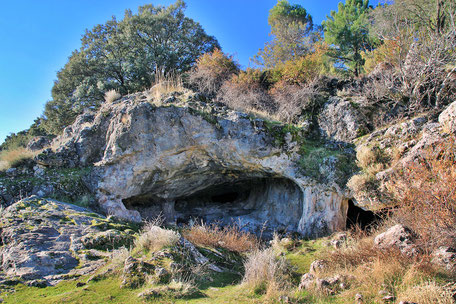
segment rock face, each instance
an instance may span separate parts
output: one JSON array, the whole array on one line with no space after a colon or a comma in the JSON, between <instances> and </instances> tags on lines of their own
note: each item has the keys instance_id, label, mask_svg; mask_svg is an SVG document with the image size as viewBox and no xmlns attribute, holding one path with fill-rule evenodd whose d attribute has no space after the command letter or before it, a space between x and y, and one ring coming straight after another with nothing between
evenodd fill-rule
<instances>
[{"instance_id":1,"label":"rock face","mask_svg":"<svg viewBox=\"0 0 456 304\"><path fill-rule=\"evenodd\" d=\"M146 102L146 96L137 94L116 102L103 105L98 112L81 115L72 126L66 128L63 135L55 140L61 147L54 152L49 150L37 157L42 165L89 166L95 164L92 189L96 194L99 204L106 212L131 221L137 221L162 214L168 222L185 222L195 217L210 221L216 220L226 223L236 221L251 231L258 232L264 227L298 232L306 236L323 235L344 227L348 203L343 190L332 180L322 184L312 178L297 165L300 158L299 152L304 140L299 130L288 131L285 126L274 124L216 105L209 107L195 99L189 98L179 104L158 107ZM335 172L326 172L329 177Z\"/></svg>"},{"instance_id":2,"label":"rock face","mask_svg":"<svg viewBox=\"0 0 456 304\"><path fill-rule=\"evenodd\" d=\"M337 97L330 97L323 109L318 118L319 125L321 129L322 134L327 137L337 141L347 142L351 142L356 138L368 131L366 121L361 114L349 100L344 100Z\"/></svg>"},{"instance_id":3,"label":"rock face","mask_svg":"<svg viewBox=\"0 0 456 304\"><path fill-rule=\"evenodd\" d=\"M439 122L441 125L444 131L450 133L456 133L456 102L454 102L448 106L439 116Z\"/></svg>"},{"instance_id":4,"label":"rock face","mask_svg":"<svg viewBox=\"0 0 456 304\"><path fill-rule=\"evenodd\" d=\"M42 149L50 145L51 144L51 140L47 137L43 136L38 136L33 138L28 142L27 147L27 149L31 151L37 151Z\"/></svg>"},{"instance_id":5,"label":"rock face","mask_svg":"<svg viewBox=\"0 0 456 304\"><path fill-rule=\"evenodd\" d=\"M111 249L115 246L128 246L134 238L132 230L127 226L106 220L103 216L92 213L83 208L57 201L43 200L36 197L32 197L14 204L3 211L0 222L1 226L0 234L1 238L0 257L1 268L0 277L17 277L24 281L43 280L47 284L53 284L68 277L75 277L92 272L105 263L104 258L110 254L97 249ZM111 232L111 237L106 237L106 230Z\"/></svg>"}]
</instances>

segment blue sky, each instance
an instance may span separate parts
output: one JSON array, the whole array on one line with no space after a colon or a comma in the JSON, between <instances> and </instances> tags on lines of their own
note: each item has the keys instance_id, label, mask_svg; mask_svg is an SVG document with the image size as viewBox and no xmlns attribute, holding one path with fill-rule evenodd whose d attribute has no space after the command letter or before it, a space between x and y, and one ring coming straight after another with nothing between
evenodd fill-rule
<instances>
[{"instance_id":1,"label":"blue sky","mask_svg":"<svg viewBox=\"0 0 456 304\"><path fill-rule=\"evenodd\" d=\"M114 15L120 20L123 16L125 9L130 8L135 12L138 6L150 3L168 5L175 2L170 0L145 1L135 0L41 0L11 1L3 0L0 16L0 144L10 132L17 132L27 128L32 124L34 119L42 114L45 102L51 98L51 90L57 71L63 67L72 51L80 47L80 39L85 30L108 20ZM267 22L268 11L276 4L278 0L187 0L186 15L201 23L208 34L215 36L221 44L223 51L234 55L244 67L248 66L249 60L268 39L269 28ZM321 23L332 10L336 10L340 0L292 0L288 2L302 5L313 16L315 23Z\"/></svg>"}]
</instances>

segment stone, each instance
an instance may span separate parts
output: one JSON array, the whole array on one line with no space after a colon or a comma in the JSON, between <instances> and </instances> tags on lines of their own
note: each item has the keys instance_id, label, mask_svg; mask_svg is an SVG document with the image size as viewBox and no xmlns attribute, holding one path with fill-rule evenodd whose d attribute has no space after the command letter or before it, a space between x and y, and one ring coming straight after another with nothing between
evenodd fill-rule
<instances>
[{"instance_id":1,"label":"stone","mask_svg":"<svg viewBox=\"0 0 456 304\"><path fill-rule=\"evenodd\" d=\"M375 245L379 248L384 249L396 248L400 250L404 254L411 256L418 254L418 250L414 243L416 237L414 233L409 229L401 224L397 224L386 231L376 236L374 240Z\"/></svg>"},{"instance_id":2,"label":"stone","mask_svg":"<svg viewBox=\"0 0 456 304\"><path fill-rule=\"evenodd\" d=\"M62 135L54 140L53 145L59 147L54 151L46 150L35 158L38 163L53 167L81 167L95 165L90 181L90 189L95 193L98 206L105 212L127 221L138 222L163 214L167 223L185 222L194 217L200 218L207 222L218 222L222 224L237 222L251 232L271 236L276 229L292 232L297 232L306 237L329 234L345 227L347 196L344 186L338 184L336 178L347 174L332 155L319 161L320 169L328 178L323 182L299 167L299 161L302 156L297 152L301 141L302 133L293 134L282 125L270 124L260 119L253 119L248 115L190 98L192 104L172 102L174 106L156 106L136 99L140 95L132 95L117 103L106 103L96 112L79 115L73 125L65 129Z\"/></svg>"},{"instance_id":3,"label":"stone","mask_svg":"<svg viewBox=\"0 0 456 304\"><path fill-rule=\"evenodd\" d=\"M364 304L364 299L363 295L358 293L358 294L355 295L355 303L358 304Z\"/></svg>"},{"instance_id":4,"label":"stone","mask_svg":"<svg viewBox=\"0 0 456 304\"><path fill-rule=\"evenodd\" d=\"M322 271L327 267L326 261L322 260L316 260L311 263L309 273L313 274L317 274Z\"/></svg>"},{"instance_id":5,"label":"stone","mask_svg":"<svg viewBox=\"0 0 456 304\"><path fill-rule=\"evenodd\" d=\"M350 100L345 100L334 96L329 98L328 102L325 105L318 117L318 121L322 134L327 137L334 140L344 142L351 142L356 138L368 131L367 123L358 109L355 108Z\"/></svg>"},{"instance_id":6,"label":"stone","mask_svg":"<svg viewBox=\"0 0 456 304\"><path fill-rule=\"evenodd\" d=\"M42 199L35 196L20 201L10 206L4 210L0 219L1 230L0 235L2 245L0 249L0 263L2 270L7 276L23 280L26 284L53 285L69 276L76 277L94 272L106 263L104 259L85 259L86 249L81 243L83 235L100 232L100 226L94 224L104 222L126 230L128 226L106 222L105 218L81 207L52 200Z\"/></svg>"},{"instance_id":7,"label":"stone","mask_svg":"<svg viewBox=\"0 0 456 304\"><path fill-rule=\"evenodd\" d=\"M456 101L452 103L439 115L438 120L443 130L448 133L456 133Z\"/></svg>"},{"instance_id":8,"label":"stone","mask_svg":"<svg viewBox=\"0 0 456 304\"><path fill-rule=\"evenodd\" d=\"M47 137L43 136L38 136L33 138L28 142L28 143L26 147L29 151L38 151L43 149L51 144L51 140Z\"/></svg>"},{"instance_id":9,"label":"stone","mask_svg":"<svg viewBox=\"0 0 456 304\"><path fill-rule=\"evenodd\" d=\"M314 275L310 273L305 273L301 278L301 280L299 286L299 290L310 290L315 284L315 279L316 279Z\"/></svg>"},{"instance_id":10,"label":"stone","mask_svg":"<svg viewBox=\"0 0 456 304\"><path fill-rule=\"evenodd\" d=\"M431 253L432 260L431 261L435 264L440 266L447 270L447 271L454 272L456 271L456 250L452 248L446 246L442 246L435 250Z\"/></svg>"}]
</instances>

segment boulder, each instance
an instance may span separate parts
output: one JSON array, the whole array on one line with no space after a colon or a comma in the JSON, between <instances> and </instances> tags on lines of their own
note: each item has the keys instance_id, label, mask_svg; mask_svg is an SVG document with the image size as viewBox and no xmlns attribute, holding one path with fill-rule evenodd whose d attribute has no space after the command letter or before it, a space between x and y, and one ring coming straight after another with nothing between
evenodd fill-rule
<instances>
[{"instance_id":1,"label":"boulder","mask_svg":"<svg viewBox=\"0 0 456 304\"><path fill-rule=\"evenodd\" d=\"M452 248L444 246L441 247L433 251L431 255L433 263L442 267L448 271L452 272L456 272L456 250Z\"/></svg>"},{"instance_id":2,"label":"boulder","mask_svg":"<svg viewBox=\"0 0 456 304\"><path fill-rule=\"evenodd\" d=\"M33 138L28 142L28 143L26 147L28 151L38 151L43 149L46 147L50 146L51 142L51 141L48 137L42 136L38 136Z\"/></svg>"},{"instance_id":3,"label":"boulder","mask_svg":"<svg viewBox=\"0 0 456 304\"><path fill-rule=\"evenodd\" d=\"M443 130L448 133L456 133L456 101L452 103L439 115L439 116L438 120Z\"/></svg>"},{"instance_id":4,"label":"boulder","mask_svg":"<svg viewBox=\"0 0 456 304\"><path fill-rule=\"evenodd\" d=\"M374 240L375 245L379 248L384 249L398 248L403 254L412 256L417 254L418 250L414 243L416 237L414 233L409 229L401 224L397 224L386 231L376 236Z\"/></svg>"}]
</instances>

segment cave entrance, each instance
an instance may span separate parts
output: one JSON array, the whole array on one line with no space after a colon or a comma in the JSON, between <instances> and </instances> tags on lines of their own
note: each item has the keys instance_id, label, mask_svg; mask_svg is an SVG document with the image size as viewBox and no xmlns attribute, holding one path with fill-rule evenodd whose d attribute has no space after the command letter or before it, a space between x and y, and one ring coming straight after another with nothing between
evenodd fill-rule
<instances>
[{"instance_id":1,"label":"cave entrance","mask_svg":"<svg viewBox=\"0 0 456 304\"><path fill-rule=\"evenodd\" d=\"M171 199L167 198L166 201L158 198L158 193L149 193L122 200L128 209L137 209L145 219L152 218L161 213L168 219L178 224L187 224L193 221L201 220L206 223L216 223L222 225L238 224L242 229L252 232L265 235L276 230L297 231L303 210L303 197L301 189L292 181L286 178L264 177L255 177L251 178L241 178L234 180L222 180L215 178L196 190L184 195L179 195Z\"/></svg>"},{"instance_id":2,"label":"cave entrance","mask_svg":"<svg viewBox=\"0 0 456 304\"><path fill-rule=\"evenodd\" d=\"M348 207L346 223L346 229L353 229L357 227L363 230L369 230L378 225L382 218L381 213L376 213L371 211L365 210L359 207L354 204L353 200L350 199L348 202Z\"/></svg>"}]
</instances>

